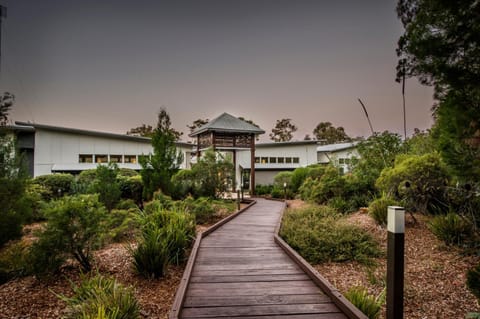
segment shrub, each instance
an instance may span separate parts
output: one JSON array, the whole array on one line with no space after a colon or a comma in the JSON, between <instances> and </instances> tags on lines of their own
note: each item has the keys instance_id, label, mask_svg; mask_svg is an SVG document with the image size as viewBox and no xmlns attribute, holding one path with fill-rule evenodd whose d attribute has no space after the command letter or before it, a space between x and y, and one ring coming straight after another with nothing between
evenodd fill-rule
<instances>
[{"instance_id":1,"label":"shrub","mask_svg":"<svg viewBox=\"0 0 480 319\"><path fill-rule=\"evenodd\" d=\"M98 201L98 197L93 195L79 195L75 196L67 196L61 199L52 202L45 208L44 213L47 220L47 224L39 235L38 241L32 245L30 250L35 273L44 273L57 269L65 258L72 257L79 262L82 268L86 271L91 270L91 252L101 245L101 236L104 232L106 214L105 209L102 204Z\"/></svg>"},{"instance_id":2,"label":"shrub","mask_svg":"<svg viewBox=\"0 0 480 319\"><path fill-rule=\"evenodd\" d=\"M57 173L53 174L39 176L34 179L34 183L39 184L47 188L53 198L58 198L67 195L71 193L73 183L75 179L73 175L69 174L64 174Z\"/></svg>"},{"instance_id":3,"label":"shrub","mask_svg":"<svg viewBox=\"0 0 480 319\"><path fill-rule=\"evenodd\" d=\"M291 189L292 185L291 184L292 172L287 171L283 171L275 175L274 180L274 188L282 189L283 190L285 182L287 186L287 188Z\"/></svg>"},{"instance_id":4,"label":"shrub","mask_svg":"<svg viewBox=\"0 0 480 319\"><path fill-rule=\"evenodd\" d=\"M307 178L304 183L299 189L302 199L315 202L319 204L324 204L330 199L334 197L343 197L345 190L345 180L343 176L339 173L338 169L333 166L327 166L324 170L323 175L317 179Z\"/></svg>"},{"instance_id":5,"label":"shrub","mask_svg":"<svg viewBox=\"0 0 480 319\"><path fill-rule=\"evenodd\" d=\"M184 169L176 173L172 178L173 189L172 196L176 199L183 199L189 195L194 196L196 195L195 184L195 175L193 171L188 169Z\"/></svg>"},{"instance_id":6,"label":"shrub","mask_svg":"<svg viewBox=\"0 0 480 319\"><path fill-rule=\"evenodd\" d=\"M280 188L276 186L275 185L271 191L271 197L273 198L280 199L284 199L285 197L288 199L292 199L294 198L294 194L291 189L287 188L286 191L284 188Z\"/></svg>"},{"instance_id":7,"label":"shrub","mask_svg":"<svg viewBox=\"0 0 480 319\"><path fill-rule=\"evenodd\" d=\"M344 295L346 299L347 299L354 305L370 319L375 319L379 317L382 305L384 302L385 296L383 291L378 297L376 297L368 294L368 292L365 288L361 287L351 287Z\"/></svg>"},{"instance_id":8,"label":"shrub","mask_svg":"<svg viewBox=\"0 0 480 319\"><path fill-rule=\"evenodd\" d=\"M388 195L384 193L381 197L376 199L371 202L368 208L369 215L374 219L376 223L382 226L388 225L387 224L388 210L388 206L395 206L399 204L392 198Z\"/></svg>"},{"instance_id":9,"label":"shrub","mask_svg":"<svg viewBox=\"0 0 480 319\"><path fill-rule=\"evenodd\" d=\"M293 193L297 193L300 187L306 179L308 177L309 171L312 169L308 167L297 167L291 174L290 183L290 187Z\"/></svg>"},{"instance_id":10,"label":"shrub","mask_svg":"<svg viewBox=\"0 0 480 319\"><path fill-rule=\"evenodd\" d=\"M191 197L189 197L183 201L183 205L188 212L194 215L197 224L204 224L209 223L213 219L216 212L216 208L213 204L212 200L204 197L201 197L195 200Z\"/></svg>"},{"instance_id":11,"label":"shrub","mask_svg":"<svg viewBox=\"0 0 480 319\"><path fill-rule=\"evenodd\" d=\"M26 244L20 241L10 244L1 251L0 256L0 285L13 278L19 277L27 273L28 265L27 253L28 251Z\"/></svg>"},{"instance_id":12,"label":"shrub","mask_svg":"<svg viewBox=\"0 0 480 319\"><path fill-rule=\"evenodd\" d=\"M104 277L100 275L88 278L82 276L80 284L78 286L72 283L72 289L75 294L71 297L67 297L63 295L58 296L67 303L66 313L65 318L107 318L112 319L133 318L131 319L140 318L140 307L135 297L133 289L129 287L125 287L114 279Z\"/></svg>"},{"instance_id":13,"label":"shrub","mask_svg":"<svg viewBox=\"0 0 480 319\"><path fill-rule=\"evenodd\" d=\"M143 184L141 176L138 175L130 177L119 176L118 181L121 194L121 198L133 200L137 205L142 204Z\"/></svg>"},{"instance_id":14,"label":"shrub","mask_svg":"<svg viewBox=\"0 0 480 319\"><path fill-rule=\"evenodd\" d=\"M336 210L339 213L345 213L349 211L349 204L346 200L341 197L334 197L330 199L329 198L327 205L332 208Z\"/></svg>"},{"instance_id":15,"label":"shrub","mask_svg":"<svg viewBox=\"0 0 480 319\"><path fill-rule=\"evenodd\" d=\"M471 269L467 272L467 280L466 282L467 286L474 295L479 299L480 299L480 264L478 264L478 265Z\"/></svg>"},{"instance_id":16,"label":"shrub","mask_svg":"<svg viewBox=\"0 0 480 319\"><path fill-rule=\"evenodd\" d=\"M283 219L281 231L281 235L291 247L299 252L305 259L311 263L319 263L332 261L339 262L355 260L361 262L368 263L371 257L376 257L380 255L378 243L369 234L358 227L345 223L343 219L339 217L335 210L326 206L313 207L313 206L302 209L292 210L288 210Z\"/></svg>"},{"instance_id":17,"label":"shrub","mask_svg":"<svg viewBox=\"0 0 480 319\"><path fill-rule=\"evenodd\" d=\"M121 194L120 186L117 180L118 171L118 167L115 163L110 163L106 166L102 165L97 166L96 173L96 178L92 185L93 192L98 194L99 201L104 204L108 211L111 211L120 200Z\"/></svg>"},{"instance_id":18,"label":"shrub","mask_svg":"<svg viewBox=\"0 0 480 319\"><path fill-rule=\"evenodd\" d=\"M470 221L455 213L451 212L445 215L435 216L430 222L428 226L431 232L439 239L443 241L448 245L461 245L467 242L472 239L473 230L472 225Z\"/></svg>"},{"instance_id":19,"label":"shrub","mask_svg":"<svg viewBox=\"0 0 480 319\"><path fill-rule=\"evenodd\" d=\"M195 224L193 216L179 210L165 210L158 206L150 206L151 212L143 215L141 234L137 248L132 250L132 255L134 259L134 266L138 272L148 277L160 277L164 275L165 267L166 263L179 263L184 260L186 250L189 246L195 235Z\"/></svg>"},{"instance_id":20,"label":"shrub","mask_svg":"<svg viewBox=\"0 0 480 319\"><path fill-rule=\"evenodd\" d=\"M271 194L271 193L273 189L273 185L256 185L255 188L256 195L262 196L263 195L267 195Z\"/></svg>"},{"instance_id":21,"label":"shrub","mask_svg":"<svg viewBox=\"0 0 480 319\"><path fill-rule=\"evenodd\" d=\"M119 176L124 177L135 177L137 176L141 178L140 173L132 169L124 168L119 168L118 173Z\"/></svg>"},{"instance_id":22,"label":"shrub","mask_svg":"<svg viewBox=\"0 0 480 319\"><path fill-rule=\"evenodd\" d=\"M116 242L120 241L126 238L134 237L135 231L139 225L138 217L140 212L138 208L131 208L129 209L114 209L107 214L106 223L106 228L108 231L108 238Z\"/></svg>"},{"instance_id":23,"label":"shrub","mask_svg":"<svg viewBox=\"0 0 480 319\"><path fill-rule=\"evenodd\" d=\"M91 185L94 181L96 178L97 173L96 169L91 169L87 170L81 171L77 178L77 182L81 184Z\"/></svg>"},{"instance_id":24,"label":"shrub","mask_svg":"<svg viewBox=\"0 0 480 319\"><path fill-rule=\"evenodd\" d=\"M435 213L443 207L444 213L448 209L444 197L446 183L448 175L444 166L440 159L439 155L435 153L423 155L422 156L412 155L397 156L394 167L383 170L376 183L377 188L381 191L396 194L398 198L405 200L406 210L416 210L425 213Z\"/></svg>"}]
</instances>

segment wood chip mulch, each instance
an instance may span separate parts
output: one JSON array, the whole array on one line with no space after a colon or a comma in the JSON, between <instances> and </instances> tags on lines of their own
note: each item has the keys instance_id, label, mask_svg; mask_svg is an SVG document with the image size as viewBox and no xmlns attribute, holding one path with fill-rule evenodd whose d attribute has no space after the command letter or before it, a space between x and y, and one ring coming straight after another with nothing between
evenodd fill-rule
<instances>
[{"instance_id":1,"label":"wood chip mulch","mask_svg":"<svg viewBox=\"0 0 480 319\"><path fill-rule=\"evenodd\" d=\"M405 279L404 318L464 318L468 312L480 312L479 302L466 286L466 271L479 263L478 256L464 256L459 248L447 246L440 241L428 230L427 225L429 218L422 215L415 214L416 224L407 213L406 218L405 247ZM353 286L362 286L367 288L371 294L377 296L384 290L386 279L386 258L378 258L375 262L376 266L369 266L361 265L355 262L341 263L328 263L314 266L320 273L343 293ZM381 244L382 248L386 249L387 230L378 226L366 213L356 213L349 216L348 221L365 229L375 237ZM385 308L380 316L385 319Z\"/></svg>"}]
</instances>

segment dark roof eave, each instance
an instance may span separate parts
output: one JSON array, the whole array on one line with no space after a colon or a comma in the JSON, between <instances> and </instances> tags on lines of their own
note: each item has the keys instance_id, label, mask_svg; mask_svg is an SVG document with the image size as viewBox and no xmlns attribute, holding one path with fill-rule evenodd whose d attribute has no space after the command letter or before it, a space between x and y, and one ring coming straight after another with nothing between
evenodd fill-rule
<instances>
[{"instance_id":1,"label":"dark roof eave","mask_svg":"<svg viewBox=\"0 0 480 319\"><path fill-rule=\"evenodd\" d=\"M204 129L200 130L192 133L187 136L192 137L194 137L203 133L208 132L219 132L230 133L249 134L255 134L255 135L259 134L263 134L266 132L262 130L252 131L254 130L244 130L230 129L232 130L227 129L207 128Z\"/></svg>"}]
</instances>

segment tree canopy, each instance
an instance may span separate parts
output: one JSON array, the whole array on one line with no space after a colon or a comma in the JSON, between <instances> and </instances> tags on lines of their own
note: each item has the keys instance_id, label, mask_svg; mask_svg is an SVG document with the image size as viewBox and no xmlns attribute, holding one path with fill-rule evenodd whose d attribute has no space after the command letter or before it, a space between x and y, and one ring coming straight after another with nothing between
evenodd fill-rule
<instances>
[{"instance_id":1,"label":"tree canopy","mask_svg":"<svg viewBox=\"0 0 480 319\"><path fill-rule=\"evenodd\" d=\"M11 108L15 99L14 95L8 92L6 92L1 96L0 97L0 125L6 125L8 121L8 115Z\"/></svg>"},{"instance_id":2,"label":"tree canopy","mask_svg":"<svg viewBox=\"0 0 480 319\"><path fill-rule=\"evenodd\" d=\"M345 132L343 127L335 127L329 122L320 122L313 131L313 133L318 141L322 144L332 144L342 142L350 141L351 139Z\"/></svg>"},{"instance_id":3,"label":"tree canopy","mask_svg":"<svg viewBox=\"0 0 480 319\"><path fill-rule=\"evenodd\" d=\"M170 119L164 108L161 108L158 115L157 128L158 130L159 126L167 127L171 134L173 134L175 141L179 140L184 133L179 131L171 127ZM142 124L142 125L131 129L126 133L127 135L147 137L153 137L155 133L156 129L150 125Z\"/></svg>"},{"instance_id":4,"label":"tree canopy","mask_svg":"<svg viewBox=\"0 0 480 319\"><path fill-rule=\"evenodd\" d=\"M479 16L480 2L473 0L456 1L424 0L399 0L397 7L398 16L403 24L405 31L398 41L397 53L399 60L397 67L397 81L404 77L418 77L421 83L434 86L437 102L433 109L436 121L433 132L443 159L459 178L479 180L480 174L480 20Z\"/></svg>"},{"instance_id":5,"label":"tree canopy","mask_svg":"<svg viewBox=\"0 0 480 319\"><path fill-rule=\"evenodd\" d=\"M151 125L141 124L143 125L133 128L126 132L127 135L137 136L148 137L152 137L154 133L154 130L152 126Z\"/></svg>"},{"instance_id":6,"label":"tree canopy","mask_svg":"<svg viewBox=\"0 0 480 319\"><path fill-rule=\"evenodd\" d=\"M141 174L144 185L144 197L149 200L153 193L159 189L167 195L171 192L171 178L178 170L183 158L182 154L177 151L175 144L176 136L174 130L170 127L171 123L170 118L166 110L162 108L158 115L158 122L152 138L153 155L140 157L139 161L142 167Z\"/></svg>"},{"instance_id":7,"label":"tree canopy","mask_svg":"<svg viewBox=\"0 0 480 319\"><path fill-rule=\"evenodd\" d=\"M291 119L282 119L276 121L276 125L275 126L271 131L270 135L270 139L274 141L275 142L286 142L290 141L293 137L293 133L298 129L296 125L294 125L291 121Z\"/></svg>"},{"instance_id":8,"label":"tree canopy","mask_svg":"<svg viewBox=\"0 0 480 319\"><path fill-rule=\"evenodd\" d=\"M197 129L206 124L209 122L209 119L198 119L194 121L193 121L191 125L187 125L187 126L190 130L190 133L192 133Z\"/></svg>"}]
</instances>

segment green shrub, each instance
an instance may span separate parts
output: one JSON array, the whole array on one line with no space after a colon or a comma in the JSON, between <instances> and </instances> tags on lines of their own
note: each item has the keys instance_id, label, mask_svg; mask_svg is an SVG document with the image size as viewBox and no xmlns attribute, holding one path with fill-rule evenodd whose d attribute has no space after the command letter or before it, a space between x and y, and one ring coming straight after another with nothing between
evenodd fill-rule
<instances>
[{"instance_id":1,"label":"green shrub","mask_svg":"<svg viewBox=\"0 0 480 319\"><path fill-rule=\"evenodd\" d=\"M147 277L160 277L164 275L166 263L179 263L184 260L186 249L190 246L195 234L195 224L193 216L187 213L177 210L167 210L163 209L159 206L150 206L151 212L143 215L142 222L142 228L138 246L131 251L134 261L134 268L141 274Z\"/></svg>"},{"instance_id":2,"label":"green shrub","mask_svg":"<svg viewBox=\"0 0 480 319\"><path fill-rule=\"evenodd\" d=\"M479 299L480 299L480 264L478 264L478 265L471 269L467 272L467 280L466 282L467 286L474 295Z\"/></svg>"},{"instance_id":3,"label":"green shrub","mask_svg":"<svg viewBox=\"0 0 480 319\"><path fill-rule=\"evenodd\" d=\"M383 170L376 183L377 188L381 191L393 194L397 194L398 198L404 200L407 210L411 211L413 210L425 213L436 213L440 211L446 212L448 207L445 203L445 192L448 175L445 167L441 160L439 155L435 153L420 156L416 155L409 155L397 156L394 167Z\"/></svg>"},{"instance_id":4,"label":"green shrub","mask_svg":"<svg viewBox=\"0 0 480 319\"><path fill-rule=\"evenodd\" d=\"M472 240L473 230L471 222L467 219L453 212L449 212L448 214L444 215L435 216L430 222L428 226L431 232L439 239L443 241L448 245L461 245L466 243L471 240Z\"/></svg>"},{"instance_id":5,"label":"green shrub","mask_svg":"<svg viewBox=\"0 0 480 319\"><path fill-rule=\"evenodd\" d=\"M93 183L96 178L96 169L91 169L87 170L81 171L77 178L77 182L81 184L90 185Z\"/></svg>"},{"instance_id":6,"label":"green shrub","mask_svg":"<svg viewBox=\"0 0 480 319\"><path fill-rule=\"evenodd\" d=\"M349 204L346 200L341 197L334 197L330 199L329 199L327 203L328 206L334 209L339 213L345 213L349 212Z\"/></svg>"},{"instance_id":7,"label":"green shrub","mask_svg":"<svg viewBox=\"0 0 480 319\"><path fill-rule=\"evenodd\" d=\"M119 186L121 193L121 198L126 199L130 199L134 201L138 205L142 203L143 185L142 179L140 175L136 175L130 177L118 176L118 180Z\"/></svg>"},{"instance_id":8,"label":"green shrub","mask_svg":"<svg viewBox=\"0 0 480 319\"><path fill-rule=\"evenodd\" d=\"M283 171L275 175L274 180L274 188L282 189L283 190L285 183L287 187L289 189L291 189L292 185L291 184L292 172L287 171Z\"/></svg>"},{"instance_id":9,"label":"green shrub","mask_svg":"<svg viewBox=\"0 0 480 319\"><path fill-rule=\"evenodd\" d=\"M106 318L111 319L136 318L140 318L140 307L138 302L135 297L133 289L129 287L125 287L114 279L104 277L100 275L88 278L82 276L80 285L72 284L72 289L75 294L71 297L67 297L63 295L58 296L67 303L65 318L79 319L82 318Z\"/></svg>"},{"instance_id":10,"label":"green shrub","mask_svg":"<svg viewBox=\"0 0 480 319\"><path fill-rule=\"evenodd\" d=\"M368 294L368 292L365 288L361 287L351 287L344 295L346 299L347 299L354 305L370 319L375 319L379 317L381 310L382 305L384 302L385 296L383 291L378 297L376 297Z\"/></svg>"},{"instance_id":11,"label":"green shrub","mask_svg":"<svg viewBox=\"0 0 480 319\"><path fill-rule=\"evenodd\" d=\"M292 199L294 198L294 194L291 189L287 188L285 191L285 189L274 186L270 193L272 198L280 199L284 199L285 197L288 199Z\"/></svg>"},{"instance_id":12,"label":"green shrub","mask_svg":"<svg viewBox=\"0 0 480 319\"><path fill-rule=\"evenodd\" d=\"M0 285L11 279L22 276L26 274L28 269L28 250L26 245L24 242L18 241L10 244L1 251L0 256Z\"/></svg>"},{"instance_id":13,"label":"green shrub","mask_svg":"<svg viewBox=\"0 0 480 319\"><path fill-rule=\"evenodd\" d=\"M380 251L378 243L369 234L358 227L346 223L338 214L335 210L326 206L312 206L306 208L287 211L283 219L281 231L281 235L292 248L296 250L308 261L313 264L332 261L339 262L355 260L361 262L368 263L371 257L376 257L380 255Z\"/></svg>"},{"instance_id":14,"label":"green shrub","mask_svg":"<svg viewBox=\"0 0 480 319\"><path fill-rule=\"evenodd\" d=\"M118 175L122 177L137 177L137 176L141 178L140 173L132 169L124 168L119 168Z\"/></svg>"},{"instance_id":15,"label":"green shrub","mask_svg":"<svg viewBox=\"0 0 480 319\"><path fill-rule=\"evenodd\" d=\"M117 180L118 170L119 170L117 165L113 163L109 163L108 165L98 165L96 171L96 178L92 185L92 191L98 194L99 201L104 204L108 211L111 211L120 200L121 194L120 186Z\"/></svg>"},{"instance_id":16,"label":"green shrub","mask_svg":"<svg viewBox=\"0 0 480 319\"><path fill-rule=\"evenodd\" d=\"M132 208L128 209L114 209L107 214L106 223L106 228L108 231L108 238L114 241L114 242L118 242L126 238L130 238L134 236L136 230L139 226L139 216L140 210L137 208Z\"/></svg>"},{"instance_id":17,"label":"green shrub","mask_svg":"<svg viewBox=\"0 0 480 319\"><path fill-rule=\"evenodd\" d=\"M293 193L297 193L300 187L306 179L308 177L310 169L312 168L306 167L298 167L292 172L290 180L290 187Z\"/></svg>"},{"instance_id":18,"label":"green shrub","mask_svg":"<svg viewBox=\"0 0 480 319\"><path fill-rule=\"evenodd\" d=\"M273 189L273 185L256 185L255 188L256 195L262 196L263 195L267 195L271 194L271 193Z\"/></svg>"},{"instance_id":19,"label":"green shrub","mask_svg":"<svg viewBox=\"0 0 480 319\"><path fill-rule=\"evenodd\" d=\"M75 179L73 175L69 174L60 173L51 174L39 176L34 179L34 183L41 185L47 188L53 199L54 198L58 198L70 194L72 190L72 186Z\"/></svg>"},{"instance_id":20,"label":"green shrub","mask_svg":"<svg viewBox=\"0 0 480 319\"><path fill-rule=\"evenodd\" d=\"M190 195L191 196L195 196L196 194L195 178L195 174L193 170L187 169L178 171L172 178L173 189L172 197L176 199L183 199Z\"/></svg>"},{"instance_id":21,"label":"green shrub","mask_svg":"<svg viewBox=\"0 0 480 319\"><path fill-rule=\"evenodd\" d=\"M194 215L197 224L206 224L212 221L216 213L216 208L213 204L212 200L204 197L201 197L195 200L191 197L187 197L182 203L186 211Z\"/></svg>"},{"instance_id":22,"label":"green shrub","mask_svg":"<svg viewBox=\"0 0 480 319\"><path fill-rule=\"evenodd\" d=\"M323 204L328 202L328 200L334 197L342 197L345 192L345 179L340 173L338 169L333 166L326 166L323 171L323 175L316 179L310 178L312 177L307 178L303 184L299 189L300 195L303 200L312 201L319 204Z\"/></svg>"},{"instance_id":23,"label":"green shrub","mask_svg":"<svg viewBox=\"0 0 480 319\"><path fill-rule=\"evenodd\" d=\"M93 195L78 195L76 196L67 196L63 198L52 202L45 208L44 212L47 222L42 232L38 234L39 238L31 247L30 251L32 257L33 271L39 274L56 270L67 257L72 257L79 262L81 266L85 271L89 271L91 268L92 251L100 246L105 228L106 211L102 204L98 201L98 197Z\"/></svg>"},{"instance_id":24,"label":"green shrub","mask_svg":"<svg viewBox=\"0 0 480 319\"><path fill-rule=\"evenodd\" d=\"M387 225L388 210L388 206L395 206L399 204L392 198L388 195L384 193L381 197L376 199L371 202L368 208L369 215L373 218L378 225L385 226Z\"/></svg>"}]
</instances>

